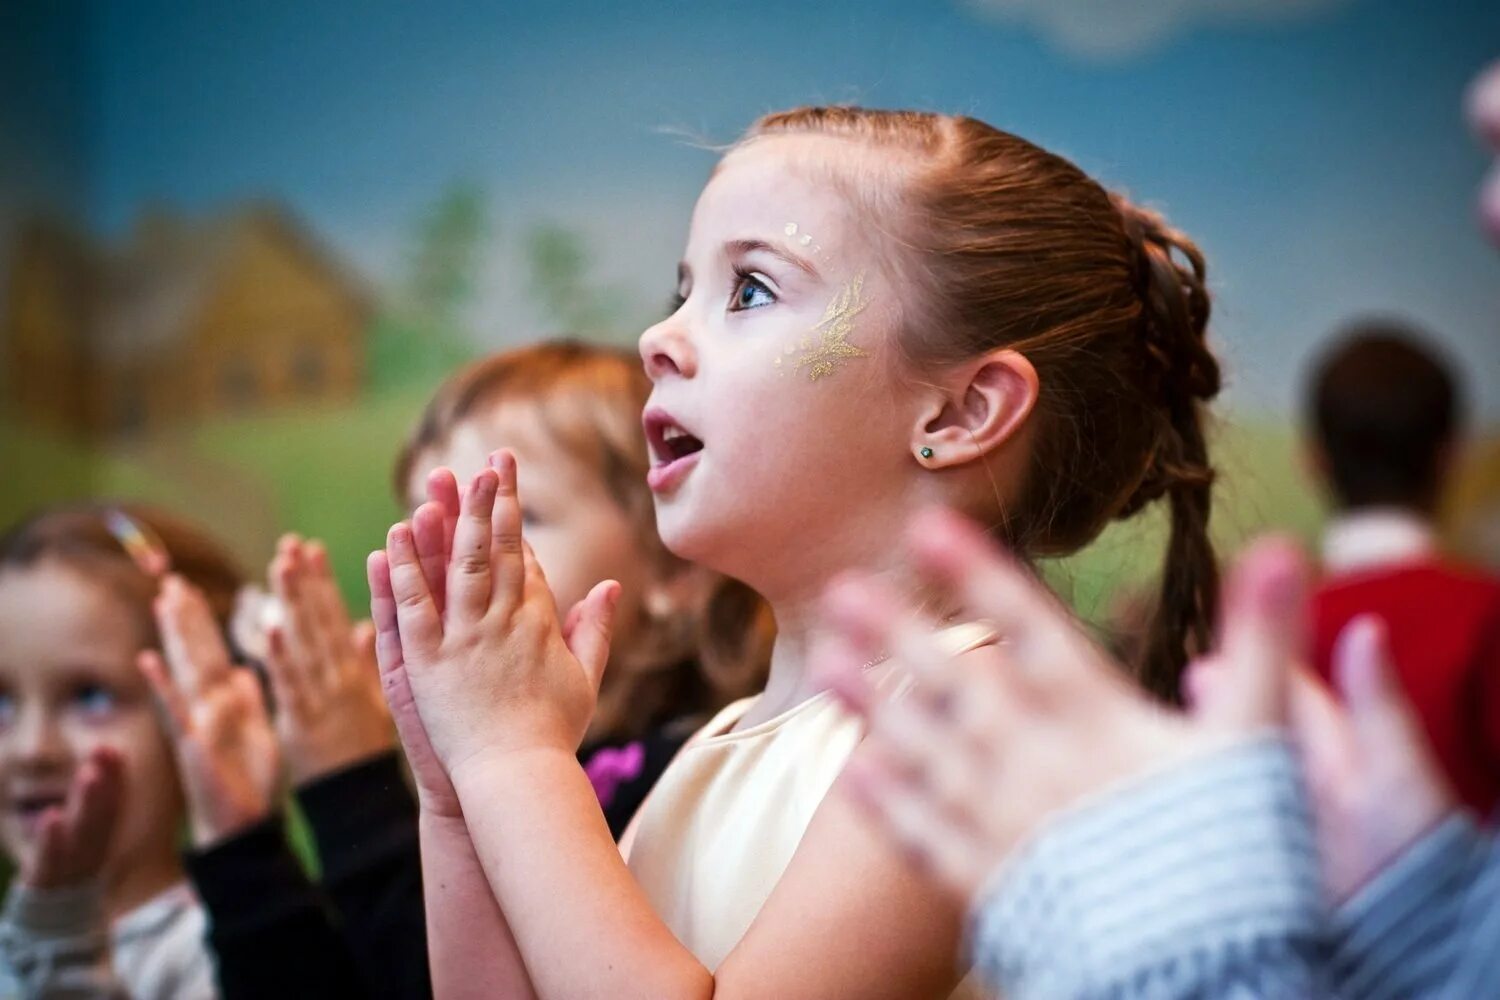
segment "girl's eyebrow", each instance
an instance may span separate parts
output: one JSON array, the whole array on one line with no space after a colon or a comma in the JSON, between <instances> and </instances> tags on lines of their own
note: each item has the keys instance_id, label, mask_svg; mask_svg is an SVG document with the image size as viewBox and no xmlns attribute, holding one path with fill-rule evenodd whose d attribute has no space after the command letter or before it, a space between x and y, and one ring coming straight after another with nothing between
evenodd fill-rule
<instances>
[{"instance_id":1,"label":"girl's eyebrow","mask_svg":"<svg viewBox=\"0 0 1500 1000\"><path fill-rule=\"evenodd\" d=\"M821 277L817 269L811 261L799 256L783 247L760 239L740 239L726 242L725 247L726 253L731 257L744 255L758 251L765 252L800 270L815 280Z\"/></svg>"}]
</instances>

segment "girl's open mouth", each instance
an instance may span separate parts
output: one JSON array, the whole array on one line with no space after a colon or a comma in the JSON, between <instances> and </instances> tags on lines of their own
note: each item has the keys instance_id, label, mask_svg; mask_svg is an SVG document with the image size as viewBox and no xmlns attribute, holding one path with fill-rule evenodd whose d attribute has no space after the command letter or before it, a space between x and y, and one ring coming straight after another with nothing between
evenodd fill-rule
<instances>
[{"instance_id":1,"label":"girl's open mouth","mask_svg":"<svg viewBox=\"0 0 1500 1000\"><path fill-rule=\"evenodd\" d=\"M703 441L689 431L667 412L659 408L650 408L643 414L643 425L651 452L652 465L647 477L648 486L655 492L665 492L674 488L697 462L704 446Z\"/></svg>"}]
</instances>

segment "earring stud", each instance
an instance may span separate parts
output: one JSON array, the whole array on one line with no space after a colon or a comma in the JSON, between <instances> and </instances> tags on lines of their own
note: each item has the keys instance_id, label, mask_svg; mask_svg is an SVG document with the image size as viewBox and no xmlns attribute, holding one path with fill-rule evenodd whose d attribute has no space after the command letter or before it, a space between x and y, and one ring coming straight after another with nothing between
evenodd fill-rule
<instances>
[{"instance_id":1,"label":"earring stud","mask_svg":"<svg viewBox=\"0 0 1500 1000\"><path fill-rule=\"evenodd\" d=\"M931 459L934 455L934 450L930 447L925 446L920 449L920 456L924 459Z\"/></svg>"}]
</instances>

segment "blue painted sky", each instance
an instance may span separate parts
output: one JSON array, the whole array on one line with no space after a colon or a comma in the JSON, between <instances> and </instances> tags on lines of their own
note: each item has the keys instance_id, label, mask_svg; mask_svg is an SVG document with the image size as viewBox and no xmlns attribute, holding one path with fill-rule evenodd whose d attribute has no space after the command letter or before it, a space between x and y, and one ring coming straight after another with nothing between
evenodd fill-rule
<instances>
[{"instance_id":1,"label":"blue painted sky","mask_svg":"<svg viewBox=\"0 0 1500 1000\"><path fill-rule=\"evenodd\" d=\"M396 274L410 221L452 179L475 178L491 192L498 235L471 320L487 344L546 332L517 282L513 235L538 218L562 221L587 235L602 280L621 289L621 310L639 311L665 299L690 207L713 158L663 133L677 128L724 142L762 111L805 102L844 100L972 113L1068 155L1109 183L1162 208L1206 248L1218 297L1217 333L1235 377L1231 397L1241 409L1286 408L1295 397L1299 367L1330 328L1356 311L1398 311L1430 325L1469 366L1483 412L1500 419L1500 258L1479 240L1470 204L1486 162L1464 131L1459 110L1464 83L1500 48L1500 5L1491 0L1144 0L1151 37L1126 51L1098 53L1048 22L1059 7L1098 13L1100 0L988 0L905 0L848 2L475 4L450 2L266 3L138 1L88 7L87 113L72 116L89 159L84 212L101 231L118 235L149 200L205 213L251 194L281 197L376 282ZM1190 23L1183 12L1206 7L1232 12Z\"/></svg>"}]
</instances>

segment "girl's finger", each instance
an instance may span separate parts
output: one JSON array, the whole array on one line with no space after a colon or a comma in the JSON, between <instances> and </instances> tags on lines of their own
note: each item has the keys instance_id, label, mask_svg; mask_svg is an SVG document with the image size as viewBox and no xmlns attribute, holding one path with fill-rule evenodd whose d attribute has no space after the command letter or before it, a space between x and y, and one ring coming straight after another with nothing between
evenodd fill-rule
<instances>
[{"instance_id":1,"label":"girl's finger","mask_svg":"<svg viewBox=\"0 0 1500 1000\"><path fill-rule=\"evenodd\" d=\"M398 669L403 661L395 597L393 591L387 554L381 549L368 554L367 563L367 578L371 593L371 621L374 634L374 646L377 665L382 675Z\"/></svg>"},{"instance_id":2,"label":"girl's finger","mask_svg":"<svg viewBox=\"0 0 1500 1000\"><path fill-rule=\"evenodd\" d=\"M300 590L310 637L309 645L313 654L312 669L324 694L337 689L341 672L349 660L350 623L329 567L326 551L320 543L309 541L300 546L298 565Z\"/></svg>"},{"instance_id":3,"label":"girl's finger","mask_svg":"<svg viewBox=\"0 0 1500 1000\"><path fill-rule=\"evenodd\" d=\"M291 665L291 658L286 647L286 635L280 626L272 626L267 632L267 654L265 664L273 696L279 713L287 713L293 717L301 717L305 715L307 696L305 689L308 679L305 673Z\"/></svg>"},{"instance_id":4,"label":"girl's finger","mask_svg":"<svg viewBox=\"0 0 1500 1000\"><path fill-rule=\"evenodd\" d=\"M822 602L825 622L838 637L843 646L857 657L861 663L871 663L888 658L890 654L884 630L885 623L876 616L868 614L864 603L870 592L870 578L852 573L839 578L826 589Z\"/></svg>"},{"instance_id":5,"label":"girl's finger","mask_svg":"<svg viewBox=\"0 0 1500 1000\"><path fill-rule=\"evenodd\" d=\"M38 820L36 850L30 873L33 883L39 887L53 887L56 880L64 874L69 838L62 811L58 806L51 806L46 809Z\"/></svg>"},{"instance_id":6,"label":"girl's finger","mask_svg":"<svg viewBox=\"0 0 1500 1000\"><path fill-rule=\"evenodd\" d=\"M1034 707L1022 699L1018 686L1012 680L1016 672L1001 648L990 647L964 655L956 664L956 669L943 672L931 681L918 681L913 700L948 719L957 738L977 760L991 767L1007 758L1005 739L1023 724Z\"/></svg>"},{"instance_id":7,"label":"girl's finger","mask_svg":"<svg viewBox=\"0 0 1500 1000\"><path fill-rule=\"evenodd\" d=\"M1226 582L1222 627L1222 640L1216 657L1222 665L1222 695L1214 700L1210 717L1236 730L1249 730L1286 722L1291 666L1303 658L1306 645L1307 572L1305 560L1296 545L1288 540L1274 537L1257 541L1237 563Z\"/></svg>"},{"instance_id":8,"label":"girl's finger","mask_svg":"<svg viewBox=\"0 0 1500 1000\"><path fill-rule=\"evenodd\" d=\"M82 784L72 825L76 837L101 855L106 851L117 820L122 794L122 777L121 762L117 753L95 754L91 760L92 772Z\"/></svg>"},{"instance_id":9,"label":"girl's finger","mask_svg":"<svg viewBox=\"0 0 1500 1000\"><path fill-rule=\"evenodd\" d=\"M1005 640L1021 677L1057 684L1071 683L1082 674L1101 667L1100 654L1064 605L1025 567L993 543L977 526L950 510L933 508L914 517L906 538L918 568L935 586L953 596L976 618L985 621Z\"/></svg>"},{"instance_id":10,"label":"girl's finger","mask_svg":"<svg viewBox=\"0 0 1500 1000\"><path fill-rule=\"evenodd\" d=\"M568 647L581 664L594 690L599 690L608 660L615 614L621 589L616 581L605 581L596 585L580 603L578 619L567 640Z\"/></svg>"},{"instance_id":11,"label":"girl's finger","mask_svg":"<svg viewBox=\"0 0 1500 1000\"><path fill-rule=\"evenodd\" d=\"M1361 718L1371 719L1385 712L1399 711L1403 701L1393 675L1384 623L1374 615L1362 615L1349 622L1337 636L1333 651L1334 676L1356 726Z\"/></svg>"},{"instance_id":12,"label":"girl's finger","mask_svg":"<svg viewBox=\"0 0 1500 1000\"><path fill-rule=\"evenodd\" d=\"M273 560L270 576L273 593L284 610L281 625L285 666L290 669L311 675L317 672L324 659L319 633L307 591L305 570L300 542L288 547ZM313 679L310 675L305 683Z\"/></svg>"},{"instance_id":13,"label":"girl's finger","mask_svg":"<svg viewBox=\"0 0 1500 1000\"><path fill-rule=\"evenodd\" d=\"M523 521L517 485L517 470L515 456L508 450L500 450L489 456L489 465L498 475L491 522L494 562L493 593L497 602L507 610L519 607L525 595L524 588L526 573L522 534Z\"/></svg>"},{"instance_id":14,"label":"girl's finger","mask_svg":"<svg viewBox=\"0 0 1500 1000\"><path fill-rule=\"evenodd\" d=\"M98 782L98 767L91 757L84 760L72 777L66 789L62 806L63 827L72 835L76 835L79 828L79 818L82 812L84 799L90 794L90 788Z\"/></svg>"},{"instance_id":15,"label":"girl's finger","mask_svg":"<svg viewBox=\"0 0 1500 1000\"><path fill-rule=\"evenodd\" d=\"M352 622L332 570L330 559L325 545L319 541L312 541L304 547L305 563L307 567L307 580L312 591L314 608L323 633L328 639L331 649L340 653L351 632Z\"/></svg>"},{"instance_id":16,"label":"girl's finger","mask_svg":"<svg viewBox=\"0 0 1500 1000\"><path fill-rule=\"evenodd\" d=\"M392 527L388 533L386 558L389 566L389 577L395 606L397 627L404 656L407 651L419 656L429 656L441 646L443 632L441 619L433 603L415 549L410 526L403 522Z\"/></svg>"},{"instance_id":17,"label":"girl's finger","mask_svg":"<svg viewBox=\"0 0 1500 1000\"><path fill-rule=\"evenodd\" d=\"M918 784L927 784L949 756L968 752L948 723L909 698L896 697L884 700L873 713L868 741L871 752L891 765L892 769Z\"/></svg>"},{"instance_id":18,"label":"girl's finger","mask_svg":"<svg viewBox=\"0 0 1500 1000\"><path fill-rule=\"evenodd\" d=\"M967 894L982 875L984 868L972 836L956 825L932 802L923 789L914 786L868 760L856 757L845 770L846 786L913 867L945 884L952 890Z\"/></svg>"},{"instance_id":19,"label":"girl's finger","mask_svg":"<svg viewBox=\"0 0 1500 1000\"><path fill-rule=\"evenodd\" d=\"M1304 669L1297 669L1290 680L1289 713L1292 729L1309 785L1315 791L1344 784L1357 765L1356 742L1348 714L1321 680Z\"/></svg>"},{"instance_id":20,"label":"girl's finger","mask_svg":"<svg viewBox=\"0 0 1500 1000\"><path fill-rule=\"evenodd\" d=\"M1224 697L1224 686L1222 682L1224 667L1216 654L1209 654L1192 659L1185 670L1181 682L1182 695L1189 714L1200 720L1214 718L1222 712L1222 701Z\"/></svg>"},{"instance_id":21,"label":"girl's finger","mask_svg":"<svg viewBox=\"0 0 1500 1000\"><path fill-rule=\"evenodd\" d=\"M849 711L868 719L879 701L878 694L864 670L865 657L857 651L842 633L833 632L816 639L810 657L811 668L820 688L829 690Z\"/></svg>"},{"instance_id":22,"label":"girl's finger","mask_svg":"<svg viewBox=\"0 0 1500 1000\"><path fill-rule=\"evenodd\" d=\"M941 669L951 661L952 655L936 638L937 625L913 610L888 585L871 577L857 578L849 577L832 586L824 599L824 607L831 624L840 629L857 649L875 651L869 659L892 658L919 677Z\"/></svg>"},{"instance_id":23,"label":"girl's finger","mask_svg":"<svg viewBox=\"0 0 1500 1000\"><path fill-rule=\"evenodd\" d=\"M268 707L264 689L258 676L251 669L240 667L232 671L229 680L239 701L254 723L263 726L270 726Z\"/></svg>"},{"instance_id":24,"label":"girl's finger","mask_svg":"<svg viewBox=\"0 0 1500 1000\"><path fill-rule=\"evenodd\" d=\"M1432 750L1424 729L1397 679L1385 624L1373 615L1364 615L1355 619L1342 630L1335 642L1333 653L1334 674L1347 709L1352 734L1365 759L1376 759L1399 754L1433 774L1433 783L1446 791L1446 781L1432 762Z\"/></svg>"},{"instance_id":25,"label":"girl's finger","mask_svg":"<svg viewBox=\"0 0 1500 1000\"><path fill-rule=\"evenodd\" d=\"M496 504L499 477L494 470L486 468L477 474L465 495L461 514L455 531L452 558L447 571L448 619L455 622L472 623L482 618L490 606L492 587L491 564L492 557L491 540L492 515ZM420 555L425 559L441 553L425 552Z\"/></svg>"},{"instance_id":26,"label":"girl's finger","mask_svg":"<svg viewBox=\"0 0 1500 1000\"><path fill-rule=\"evenodd\" d=\"M376 631L372 621L367 619L355 624L351 630L351 644L355 661L359 669L368 671L370 666L376 662Z\"/></svg>"},{"instance_id":27,"label":"girl's finger","mask_svg":"<svg viewBox=\"0 0 1500 1000\"><path fill-rule=\"evenodd\" d=\"M449 468L437 468L429 474L427 482L427 496L429 501L435 503L443 514L440 524L443 530L441 535L445 552L451 552L452 541L461 509L461 499L456 477Z\"/></svg>"},{"instance_id":28,"label":"girl's finger","mask_svg":"<svg viewBox=\"0 0 1500 1000\"><path fill-rule=\"evenodd\" d=\"M176 739L191 729L191 716L187 701L160 654L153 650L144 650L137 657L137 667L146 678L155 698L163 713L169 733Z\"/></svg>"},{"instance_id":29,"label":"girl's finger","mask_svg":"<svg viewBox=\"0 0 1500 1000\"><path fill-rule=\"evenodd\" d=\"M196 589L178 576L170 575L164 581L156 605L158 623L160 628L163 654L182 690L191 697L221 677L229 668L228 653L218 626L206 601Z\"/></svg>"},{"instance_id":30,"label":"girl's finger","mask_svg":"<svg viewBox=\"0 0 1500 1000\"><path fill-rule=\"evenodd\" d=\"M419 506L412 516L412 531L428 586L440 614L445 613L447 578L452 549L452 531L447 525L447 514L444 508L430 501Z\"/></svg>"}]
</instances>

